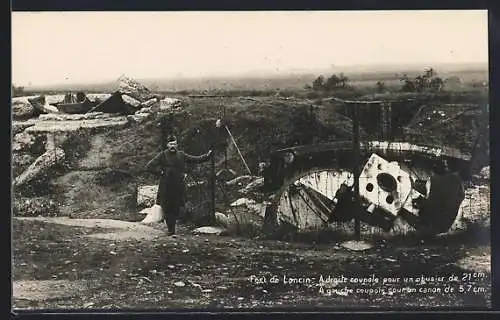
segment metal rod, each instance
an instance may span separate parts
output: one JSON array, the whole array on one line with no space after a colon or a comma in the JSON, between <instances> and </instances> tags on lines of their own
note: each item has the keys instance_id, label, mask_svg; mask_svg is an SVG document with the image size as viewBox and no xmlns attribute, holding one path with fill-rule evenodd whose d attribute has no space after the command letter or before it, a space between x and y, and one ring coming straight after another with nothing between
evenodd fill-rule
<instances>
[{"instance_id":1,"label":"metal rod","mask_svg":"<svg viewBox=\"0 0 500 320\"><path fill-rule=\"evenodd\" d=\"M354 185L354 200L356 205L355 220L355 238L358 242L361 238L360 231L360 220L359 218L360 210L359 206L360 202L359 177L360 177L359 168L360 149L359 138L359 128L358 109L358 105L354 103L352 112L353 116L353 153L354 159L353 163Z\"/></svg>"},{"instance_id":2,"label":"metal rod","mask_svg":"<svg viewBox=\"0 0 500 320\"><path fill-rule=\"evenodd\" d=\"M237 145L235 140L227 126L225 126L225 128L229 135L233 143L237 150L237 151L245 166L247 171L248 171L249 175L252 175L252 173L247 164L238 146Z\"/></svg>"}]
</instances>

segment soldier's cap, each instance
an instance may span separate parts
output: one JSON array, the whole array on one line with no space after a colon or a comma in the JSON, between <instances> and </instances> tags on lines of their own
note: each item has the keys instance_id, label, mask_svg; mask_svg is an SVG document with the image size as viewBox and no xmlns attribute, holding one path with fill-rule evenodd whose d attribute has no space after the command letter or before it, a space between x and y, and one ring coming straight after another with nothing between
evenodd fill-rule
<instances>
[{"instance_id":1,"label":"soldier's cap","mask_svg":"<svg viewBox=\"0 0 500 320\"><path fill-rule=\"evenodd\" d=\"M167 141L168 142L177 142L177 138L173 135L169 135L171 136L168 136Z\"/></svg>"}]
</instances>

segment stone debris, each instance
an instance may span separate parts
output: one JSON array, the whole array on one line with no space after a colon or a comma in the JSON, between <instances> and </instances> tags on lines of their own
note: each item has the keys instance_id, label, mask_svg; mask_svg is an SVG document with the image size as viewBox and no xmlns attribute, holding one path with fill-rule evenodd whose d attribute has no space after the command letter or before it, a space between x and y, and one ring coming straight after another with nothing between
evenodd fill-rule
<instances>
[{"instance_id":1,"label":"stone debris","mask_svg":"<svg viewBox=\"0 0 500 320\"><path fill-rule=\"evenodd\" d=\"M52 120L48 121L39 121L33 126L28 127L25 131L35 133L67 132L73 132L78 131L84 129L99 129L111 127L122 127L127 126L128 122L127 117L121 116L119 117L108 118L100 119L78 120L66 121L56 121Z\"/></svg>"},{"instance_id":2,"label":"stone debris","mask_svg":"<svg viewBox=\"0 0 500 320\"><path fill-rule=\"evenodd\" d=\"M249 183L255 178L249 175L243 175L245 176L240 176L231 180L226 182L226 185L231 186L232 186L236 185L241 186Z\"/></svg>"},{"instance_id":3,"label":"stone debris","mask_svg":"<svg viewBox=\"0 0 500 320\"><path fill-rule=\"evenodd\" d=\"M12 156L13 167L23 167L28 165L32 163L35 159L34 157L28 154L19 154L13 153Z\"/></svg>"},{"instance_id":4,"label":"stone debris","mask_svg":"<svg viewBox=\"0 0 500 320\"><path fill-rule=\"evenodd\" d=\"M373 246L370 244L363 241L348 241L341 244L342 247L353 251L364 251L372 248Z\"/></svg>"},{"instance_id":5,"label":"stone debris","mask_svg":"<svg viewBox=\"0 0 500 320\"><path fill-rule=\"evenodd\" d=\"M224 232L224 229L223 229L219 227L205 226L206 227L201 227L193 230L193 233L198 234L206 234L219 235Z\"/></svg>"},{"instance_id":6,"label":"stone debris","mask_svg":"<svg viewBox=\"0 0 500 320\"><path fill-rule=\"evenodd\" d=\"M30 97L22 97L18 98L13 98L12 101L12 114L14 119L25 119L30 118L35 116L37 112L36 110L28 100L28 98L32 98Z\"/></svg>"},{"instance_id":7,"label":"stone debris","mask_svg":"<svg viewBox=\"0 0 500 320\"><path fill-rule=\"evenodd\" d=\"M47 151L39 157L21 174L14 180L14 186L20 186L29 182L33 180L43 174L47 172L47 170L57 163L62 161L65 157L65 152L60 148L55 148L57 149Z\"/></svg>"},{"instance_id":8,"label":"stone debris","mask_svg":"<svg viewBox=\"0 0 500 320\"><path fill-rule=\"evenodd\" d=\"M256 203L255 200L245 198L241 198L231 203L232 208L233 207L240 206L246 206L251 205Z\"/></svg>"},{"instance_id":9,"label":"stone debris","mask_svg":"<svg viewBox=\"0 0 500 320\"><path fill-rule=\"evenodd\" d=\"M66 121L79 120L102 119L108 119L113 118L113 115L104 113L102 112L88 112L90 113L80 114L44 114L40 115L38 119L43 121L47 120L58 121Z\"/></svg>"},{"instance_id":10,"label":"stone debris","mask_svg":"<svg viewBox=\"0 0 500 320\"><path fill-rule=\"evenodd\" d=\"M215 212L215 217L217 224L223 227L225 227L229 226L230 222L230 219L224 214L219 212Z\"/></svg>"},{"instance_id":11,"label":"stone debris","mask_svg":"<svg viewBox=\"0 0 500 320\"><path fill-rule=\"evenodd\" d=\"M165 98L160 100L160 111L167 111L172 109L176 109L182 107L182 101L178 99L165 97L167 98Z\"/></svg>"},{"instance_id":12,"label":"stone debris","mask_svg":"<svg viewBox=\"0 0 500 320\"><path fill-rule=\"evenodd\" d=\"M154 204L150 209L148 215L140 222L144 224L157 223L162 222L164 219L164 214L162 209L161 206Z\"/></svg>"},{"instance_id":13,"label":"stone debris","mask_svg":"<svg viewBox=\"0 0 500 320\"><path fill-rule=\"evenodd\" d=\"M490 166L487 166L483 168L480 172L480 176L482 179L489 180L490 178Z\"/></svg>"},{"instance_id":14,"label":"stone debris","mask_svg":"<svg viewBox=\"0 0 500 320\"><path fill-rule=\"evenodd\" d=\"M141 104L142 109L149 109L150 111L154 108L155 109L159 109L160 107L160 100L157 98L153 98L141 103Z\"/></svg>"},{"instance_id":15,"label":"stone debris","mask_svg":"<svg viewBox=\"0 0 500 320\"><path fill-rule=\"evenodd\" d=\"M264 178L262 177L256 177L255 180L248 184L245 188L240 190L239 192L242 193L248 193L254 191L259 188L263 186L264 182Z\"/></svg>"},{"instance_id":16,"label":"stone debris","mask_svg":"<svg viewBox=\"0 0 500 320\"><path fill-rule=\"evenodd\" d=\"M158 185L147 185L143 186L139 186L138 188L137 199L137 206L141 208L142 207L150 207L154 205L157 195L158 189Z\"/></svg>"},{"instance_id":17,"label":"stone debris","mask_svg":"<svg viewBox=\"0 0 500 320\"><path fill-rule=\"evenodd\" d=\"M38 120L32 119L30 119L26 121L12 121L12 134L14 135L22 132L27 128L31 126L35 125Z\"/></svg>"},{"instance_id":18,"label":"stone debris","mask_svg":"<svg viewBox=\"0 0 500 320\"><path fill-rule=\"evenodd\" d=\"M153 98L157 97L157 95L153 94L148 88L139 82L123 75L118 78L118 91L123 94L125 94L136 100L140 102L144 102Z\"/></svg>"},{"instance_id":19,"label":"stone debris","mask_svg":"<svg viewBox=\"0 0 500 320\"><path fill-rule=\"evenodd\" d=\"M491 201L490 194L490 189L489 185L480 185L465 189L465 198L461 204L457 218L450 229L450 231L462 230L468 228L471 224L479 227L490 228L490 217L491 213L490 202Z\"/></svg>"},{"instance_id":20,"label":"stone debris","mask_svg":"<svg viewBox=\"0 0 500 320\"><path fill-rule=\"evenodd\" d=\"M128 95L124 94L121 95L123 96L121 96L124 102L133 106L134 107L140 107L138 106L142 103L141 102Z\"/></svg>"},{"instance_id":21,"label":"stone debris","mask_svg":"<svg viewBox=\"0 0 500 320\"><path fill-rule=\"evenodd\" d=\"M13 139L13 143L12 150L15 151L23 151L28 150L35 144L36 140L35 136L31 134L25 132L21 132L21 133L16 134Z\"/></svg>"},{"instance_id":22,"label":"stone debris","mask_svg":"<svg viewBox=\"0 0 500 320\"><path fill-rule=\"evenodd\" d=\"M107 99L112 95L108 93L104 93L106 94L86 94L86 97L92 102L96 102L98 103L103 101Z\"/></svg>"},{"instance_id":23,"label":"stone debris","mask_svg":"<svg viewBox=\"0 0 500 320\"><path fill-rule=\"evenodd\" d=\"M148 120L154 116L150 113L136 113L132 115L128 115L127 118L130 122L137 124L142 123Z\"/></svg>"}]
</instances>

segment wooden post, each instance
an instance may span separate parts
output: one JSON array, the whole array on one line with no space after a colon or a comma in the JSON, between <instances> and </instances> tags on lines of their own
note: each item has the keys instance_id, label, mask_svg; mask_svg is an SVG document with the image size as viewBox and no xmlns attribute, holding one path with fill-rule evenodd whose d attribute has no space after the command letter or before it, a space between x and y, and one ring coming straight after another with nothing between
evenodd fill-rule
<instances>
[{"instance_id":1,"label":"wooden post","mask_svg":"<svg viewBox=\"0 0 500 320\"><path fill-rule=\"evenodd\" d=\"M353 110L352 109L353 119L353 154L354 158L353 163L354 185L354 200L356 205L355 220L355 238L358 242L361 238L360 233L360 229L359 208L360 200L359 179L360 175L359 168L360 148L359 141L359 129L358 108L358 104L352 104Z\"/></svg>"},{"instance_id":2,"label":"wooden post","mask_svg":"<svg viewBox=\"0 0 500 320\"><path fill-rule=\"evenodd\" d=\"M215 194L216 182L215 161L215 156L212 150L212 153L210 157L211 167L211 207L210 211L211 217L212 222L215 222Z\"/></svg>"},{"instance_id":3,"label":"wooden post","mask_svg":"<svg viewBox=\"0 0 500 320\"><path fill-rule=\"evenodd\" d=\"M228 167L228 161L227 156L228 156L227 152L227 148L225 148L224 153L224 166L227 171ZM223 109L223 125L227 124L226 123L226 106L224 106Z\"/></svg>"}]
</instances>

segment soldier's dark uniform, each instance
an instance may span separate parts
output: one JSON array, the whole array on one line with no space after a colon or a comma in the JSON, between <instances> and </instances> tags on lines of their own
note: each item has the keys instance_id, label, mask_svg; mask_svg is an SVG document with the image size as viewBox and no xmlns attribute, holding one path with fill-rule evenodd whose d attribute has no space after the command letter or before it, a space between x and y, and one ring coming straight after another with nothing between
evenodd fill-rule
<instances>
[{"instance_id":1,"label":"soldier's dark uniform","mask_svg":"<svg viewBox=\"0 0 500 320\"><path fill-rule=\"evenodd\" d=\"M156 203L162 207L170 234L174 234L176 223L180 208L185 204L185 196L186 190L184 181L184 177L186 168L186 164L201 163L210 159L210 153L199 156L190 155L180 150L173 152L165 150L155 156L146 166L149 172L161 175Z\"/></svg>"}]
</instances>

